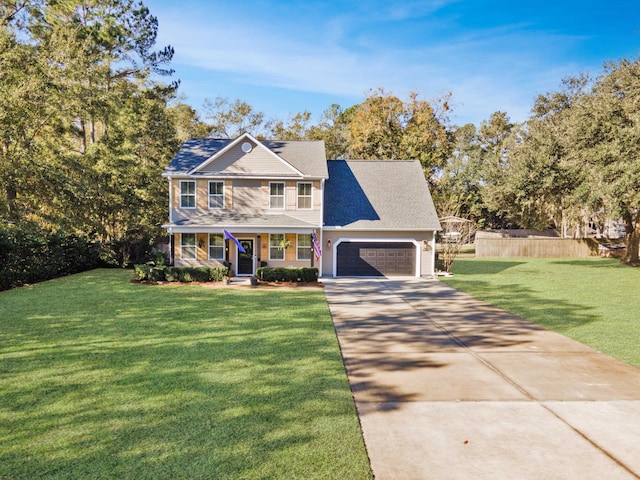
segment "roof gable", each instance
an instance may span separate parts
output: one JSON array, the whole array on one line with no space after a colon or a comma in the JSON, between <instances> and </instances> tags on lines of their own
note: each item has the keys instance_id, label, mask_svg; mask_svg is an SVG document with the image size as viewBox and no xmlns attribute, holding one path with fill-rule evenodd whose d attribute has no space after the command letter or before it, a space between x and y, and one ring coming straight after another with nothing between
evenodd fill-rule
<instances>
[{"instance_id":1,"label":"roof gable","mask_svg":"<svg viewBox=\"0 0 640 480\"><path fill-rule=\"evenodd\" d=\"M333 160L328 162L329 178L325 184L324 225L328 227L339 227L368 230L394 230L441 230L438 218L424 174L418 161L391 161L363 160L357 161Z\"/></svg>"},{"instance_id":2,"label":"roof gable","mask_svg":"<svg viewBox=\"0 0 640 480\"><path fill-rule=\"evenodd\" d=\"M278 176L304 176L300 171L250 135L246 133L237 138L190 171L189 174L206 173L212 173L224 175Z\"/></svg>"},{"instance_id":3,"label":"roof gable","mask_svg":"<svg viewBox=\"0 0 640 480\"><path fill-rule=\"evenodd\" d=\"M191 139L186 141L164 172L163 176L188 175L286 177L305 177L328 178L324 145L323 141L260 141L248 134L244 134L236 139ZM243 149L244 143L248 143L252 147Z\"/></svg>"}]
</instances>

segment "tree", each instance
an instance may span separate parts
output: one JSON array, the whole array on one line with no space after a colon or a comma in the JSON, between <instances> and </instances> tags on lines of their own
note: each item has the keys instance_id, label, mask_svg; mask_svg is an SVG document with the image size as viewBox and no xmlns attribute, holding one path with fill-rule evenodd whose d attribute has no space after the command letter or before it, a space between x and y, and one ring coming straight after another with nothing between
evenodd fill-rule
<instances>
[{"instance_id":1,"label":"tree","mask_svg":"<svg viewBox=\"0 0 640 480\"><path fill-rule=\"evenodd\" d=\"M404 101L380 88L371 93L369 97L357 107L349 119L348 128L348 143L347 154L349 158L403 160L416 159L420 161L429 180L437 169L443 166L452 149L449 133L446 127L449 95L435 101L434 105L424 100L419 100L417 93L410 93L408 101Z\"/></svg>"},{"instance_id":2,"label":"tree","mask_svg":"<svg viewBox=\"0 0 640 480\"><path fill-rule=\"evenodd\" d=\"M479 131L478 139L482 152L481 192L485 222L487 226L494 228L512 228L520 225L518 213L512 207L514 193L511 188L510 177L515 170L512 164L511 151L518 142L522 132L518 126L512 123L506 112L496 111L488 119L482 122Z\"/></svg>"},{"instance_id":3,"label":"tree","mask_svg":"<svg viewBox=\"0 0 640 480\"><path fill-rule=\"evenodd\" d=\"M464 218L453 216L446 216L440 219L442 230L439 234L440 240L440 248L441 252L440 257L445 272L450 273L453 264L465 245L470 243L476 229L472 221Z\"/></svg>"},{"instance_id":4,"label":"tree","mask_svg":"<svg viewBox=\"0 0 640 480\"><path fill-rule=\"evenodd\" d=\"M270 138L276 140L290 141L297 140L304 140L309 139L310 128L309 124L311 119L311 113L307 111L303 111L292 116L290 115L286 123L280 120L269 122Z\"/></svg>"},{"instance_id":5,"label":"tree","mask_svg":"<svg viewBox=\"0 0 640 480\"><path fill-rule=\"evenodd\" d=\"M517 215L523 226L539 226L552 224L565 230L568 224L584 224L596 221L601 217L622 218L625 224L627 252L623 262L634 265L639 265L640 227L640 112L640 61L622 61L605 65L604 73L593 82L585 74L564 80L559 91L539 96L534 106L532 117L519 132L519 141L512 144L499 171L490 176L489 192L494 205L501 205Z\"/></svg>"},{"instance_id":6,"label":"tree","mask_svg":"<svg viewBox=\"0 0 640 480\"><path fill-rule=\"evenodd\" d=\"M625 226L627 251L623 262L633 265L640 265L639 253L640 237L640 59L633 61L623 60L606 64L604 74L597 79L590 92L582 97L572 108L575 112L570 121L569 131L572 148L567 160L567 170L578 173L577 177L579 181L571 198L574 203L578 202L588 205L594 210L604 209L607 215L622 217Z\"/></svg>"},{"instance_id":7,"label":"tree","mask_svg":"<svg viewBox=\"0 0 640 480\"><path fill-rule=\"evenodd\" d=\"M157 20L142 3L129 0L45 0L26 2L1 2L0 8L0 76L0 171L0 215L15 222L34 221L51 230L60 228L114 242L129 242L134 234L148 238L158 234L157 225L165 214L166 188L159 189L161 167L167 163L177 147L175 130L166 112L167 101L174 96L177 83L164 85L157 79L172 73L165 67L174 53L171 47L154 50L157 33Z\"/></svg>"},{"instance_id":8,"label":"tree","mask_svg":"<svg viewBox=\"0 0 640 480\"><path fill-rule=\"evenodd\" d=\"M460 216L479 219L482 217L482 204L481 189L483 180L482 175L483 150L479 139L477 130L473 124L467 124L454 130L452 134L454 144L452 153L443 168L439 170L434 180L433 196L437 211L443 215Z\"/></svg>"},{"instance_id":9,"label":"tree","mask_svg":"<svg viewBox=\"0 0 640 480\"><path fill-rule=\"evenodd\" d=\"M51 56L45 46L20 40L29 33L26 28L29 23L27 7L36 8L29 2L2 2L0 13L0 184L0 213L8 220L15 222L37 211L38 207L28 200L28 195L36 185L36 180L46 173L47 165L41 161L51 157L52 142L64 129L60 115L67 109L58 93L60 82L58 78L59 69L48 60ZM41 187L48 187L46 181Z\"/></svg>"},{"instance_id":10,"label":"tree","mask_svg":"<svg viewBox=\"0 0 640 480\"><path fill-rule=\"evenodd\" d=\"M264 124L264 114L261 112L256 112L252 106L242 100L238 99L231 103L227 98L217 97L213 100L205 99L204 106L205 114L205 118L211 121L212 129L209 136L216 138L235 138L245 132L257 137Z\"/></svg>"},{"instance_id":11,"label":"tree","mask_svg":"<svg viewBox=\"0 0 640 480\"><path fill-rule=\"evenodd\" d=\"M333 104L323 112L318 123L309 128L308 138L314 140L323 140L325 145L327 159L344 159L348 148L348 127L350 120L357 108L357 106L344 110L337 104Z\"/></svg>"},{"instance_id":12,"label":"tree","mask_svg":"<svg viewBox=\"0 0 640 480\"><path fill-rule=\"evenodd\" d=\"M404 104L400 99L386 92L382 89L377 89L361 104L355 112L349 124L349 141L348 154L350 158L371 159L387 159L392 160L401 158L400 146L404 127Z\"/></svg>"},{"instance_id":13,"label":"tree","mask_svg":"<svg viewBox=\"0 0 640 480\"><path fill-rule=\"evenodd\" d=\"M175 128L178 140L182 143L190 138L203 138L208 136L212 129L210 125L200 120L199 114L190 106L184 103L176 103L168 108L167 112L172 121Z\"/></svg>"}]
</instances>

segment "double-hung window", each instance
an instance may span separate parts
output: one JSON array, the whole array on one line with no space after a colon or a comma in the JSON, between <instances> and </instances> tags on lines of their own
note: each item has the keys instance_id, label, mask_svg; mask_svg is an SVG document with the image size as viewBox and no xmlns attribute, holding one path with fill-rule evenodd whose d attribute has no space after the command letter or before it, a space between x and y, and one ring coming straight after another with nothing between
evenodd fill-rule
<instances>
[{"instance_id":1,"label":"double-hung window","mask_svg":"<svg viewBox=\"0 0 640 480\"><path fill-rule=\"evenodd\" d=\"M272 209L285 209L285 182L270 182L269 187L269 207Z\"/></svg>"},{"instance_id":2,"label":"double-hung window","mask_svg":"<svg viewBox=\"0 0 640 480\"><path fill-rule=\"evenodd\" d=\"M182 233L181 236L180 249L181 259L196 259L196 233Z\"/></svg>"},{"instance_id":3,"label":"double-hung window","mask_svg":"<svg viewBox=\"0 0 640 480\"><path fill-rule=\"evenodd\" d=\"M209 234L209 260L224 260L224 240L222 234Z\"/></svg>"},{"instance_id":4,"label":"double-hung window","mask_svg":"<svg viewBox=\"0 0 640 480\"><path fill-rule=\"evenodd\" d=\"M311 260L311 234L297 234L297 260Z\"/></svg>"},{"instance_id":5,"label":"double-hung window","mask_svg":"<svg viewBox=\"0 0 640 480\"><path fill-rule=\"evenodd\" d=\"M180 183L180 208L196 208L196 182L189 180L189 181L183 179Z\"/></svg>"},{"instance_id":6,"label":"double-hung window","mask_svg":"<svg viewBox=\"0 0 640 480\"><path fill-rule=\"evenodd\" d=\"M280 247L285 238L285 234L269 234L269 260L285 260L285 249Z\"/></svg>"},{"instance_id":7,"label":"double-hung window","mask_svg":"<svg viewBox=\"0 0 640 480\"><path fill-rule=\"evenodd\" d=\"M208 194L209 201L208 199L209 208L216 209L224 209L224 181L209 181L208 186L209 191Z\"/></svg>"},{"instance_id":8,"label":"double-hung window","mask_svg":"<svg viewBox=\"0 0 640 480\"><path fill-rule=\"evenodd\" d=\"M297 203L298 209L312 209L312 183L297 183Z\"/></svg>"}]
</instances>

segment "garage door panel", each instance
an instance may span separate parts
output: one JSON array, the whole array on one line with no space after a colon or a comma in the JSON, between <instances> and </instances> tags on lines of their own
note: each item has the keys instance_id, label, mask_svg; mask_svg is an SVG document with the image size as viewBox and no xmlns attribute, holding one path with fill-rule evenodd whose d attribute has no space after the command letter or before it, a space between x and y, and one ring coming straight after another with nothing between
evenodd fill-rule
<instances>
[{"instance_id":1,"label":"garage door panel","mask_svg":"<svg viewBox=\"0 0 640 480\"><path fill-rule=\"evenodd\" d=\"M350 276L415 275L416 249L414 243L404 242L341 242L337 248L337 276Z\"/></svg>"}]
</instances>

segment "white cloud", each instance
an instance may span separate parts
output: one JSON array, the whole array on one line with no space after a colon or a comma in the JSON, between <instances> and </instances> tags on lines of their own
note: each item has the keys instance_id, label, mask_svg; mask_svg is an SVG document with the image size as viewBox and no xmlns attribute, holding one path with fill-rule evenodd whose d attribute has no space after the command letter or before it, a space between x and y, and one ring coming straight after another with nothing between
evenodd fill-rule
<instances>
[{"instance_id":1,"label":"white cloud","mask_svg":"<svg viewBox=\"0 0 640 480\"><path fill-rule=\"evenodd\" d=\"M562 67L547 64L546 52L561 45L569 46L581 39L531 31L519 25L468 32L444 39L430 38L427 33L410 44L387 44L375 38L362 42L354 41L359 35L356 24L379 20L382 13L391 21L430 13L449 1L416 1L401 8L390 6L378 10L367 19L353 11L337 16L313 19L310 24L302 20L289 29L290 18L282 18L282 24L264 21L260 16L219 16L213 19L194 9L186 9L161 12L160 44L171 43L176 49L175 63L225 75L238 84L346 97L363 98L368 89L380 86L403 96L414 89L428 99L451 91L456 109L453 116L476 122L487 117L495 110L505 110L516 120L525 120L536 94L555 87L563 76L576 70L561 71Z\"/></svg>"}]
</instances>

